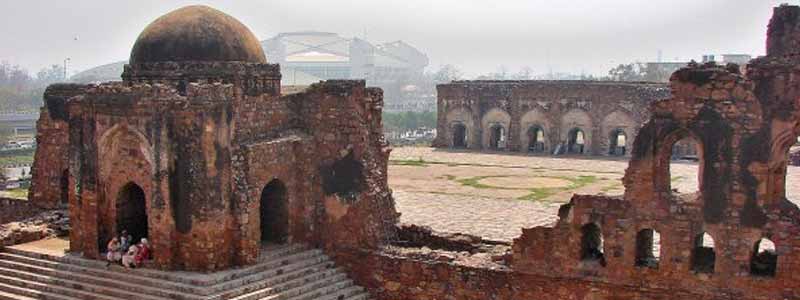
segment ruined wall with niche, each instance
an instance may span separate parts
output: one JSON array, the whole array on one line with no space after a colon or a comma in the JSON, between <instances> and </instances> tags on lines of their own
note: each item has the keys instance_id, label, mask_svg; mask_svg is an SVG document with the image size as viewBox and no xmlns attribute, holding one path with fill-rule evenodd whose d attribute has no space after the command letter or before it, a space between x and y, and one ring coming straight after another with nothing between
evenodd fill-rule
<instances>
[{"instance_id":1,"label":"ruined wall with niche","mask_svg":"<svg viewBox=\"0 0 800 300\"><path fill-rule=\"evenodd\" d=\"M31 172L32 180L28 199L35 205L44 208L54 208L67 205L68 193L66 189L69 171L67 166L69 137L68 132L68 114L66 104L66 99L80 94L84 92L86 86L69 84L62 84L49 86L44 95L44 105L40 111L40 117L37 123L37 134L36 139L37 147L43 149L36 151Z\"/></svg>"},{"instance_id":2,"label":"ruined wall with niche","mask_svg":"<svg viewBox=\"0 0 800 300\"><path fill-rule=\"evenodd\" d=\"M559 220L551 227L525 228L500 260L483 253L458 249L438 254L439 239L417 244L400 243L377 250L343 253L337 257L356 279L381 299L746 299L800 299L799 286L800 244L795 237L800 233L800 209L785 197L785 182L789 148L800 134L800 107L797 77L800 53L785 45L795 45L800 21L800 6L777 7L769 28L767 44L780 50L768 50L769 55L752 61L742 75L739 66L691 65L674 73L670 83L672 98L651 103L651 117L637 134L630 163L623 180L626 191L622 197L577 195L559 210ZM681 195L672 191L669 164L673 144L685 137L694 137L699 148L699 191Z\"/></svg>"},{"instance_id":3,"label":"ruined wall with niche","mask_svg":"<svg viewBox=\"0 0 800 300\"><path fill-rule=\"evenodd\" d=\"M619 129L626 136L626 154L630 153L633 139L642 123L649 117L648 108L649 103L669 96L669 91L664 84L574 81L456 81L449 84L438 85L438 110L436 147L458 147L454 143L456 132L454 128L462 125L466 127L466 148L551 153L562 143L568 144L570 131L577 128L584 132L585 138L584 154L609 155L611 151L611 134ZM503 127L504 146L496 147L488 140L492 138L491 127L498 125ZM531 144L531 131L535 128L541 129L543 133L543 149L535 149Z\"/></svg>"},{"instance_id":4,"label":"ruined wall with niche","mask_svg":"<svg viewBox=\"0 0 800 300\"><path fill-rule=\"evenodd\" d=\"M118 201L122 201L121 191L127 184L134 184L143 190L146 207L147 234L154 247L154 261L160 266L193 269L213 269L229 266L233 254L229 247L215 248L221 236L227 245L231 236L223 231L229 226L218 226L231 223L228 211L230 202L230 146L231 134L230 103L233 93L231 85L190 85L185 96L171 86L158 84L154 85L111 83L89 88L85 95L70 99L70 164L72 171L70 209L76 227L71 238L71 249L96 258L109 238L124 228L116 225ZM192 232L216 232L212 241L209 235L197 235ZM215 253L210 262L205 253Z\"/></svg>"},{"instance_id":5,"label":"ruined wall with niche","mask_svg":"<svg viewBox=\"0 0 800 300\"><path fill-rule=\"evenodd\" d=\"M306 150L307 156L313 159L312 172L319 174L311 179L320 181L321 185L312 188L311 192L321 196L317 220L315 238L326 249L374 248L394 238L394 226L399 216L394 207L394 201L388 186L387 168L390 149L382 134L381 112L383 104L382 90L375 88L366 88L365 81L329 81L313 85L302 94L296 94L289 97L305 97L299 112L306 117L301 120L312 135L312 146Z\"/></svg>"},{"instance_id":6,"label":"ruined wall with niche","mask_svg":"<svg viewBox=\"0 0 800 300\"><path fill-rule=\"evenodd\" d=\"M55 162L70 166L70 210L75 228L71 234L71 250L97 258L109 238L123 228L118 224L120 193L132 183L144 191L149 238L153 244L156 266L167 269L212 270L255 262L261 249L260 198L266 184L277 178L286 187L289 225L287 242L299 242L334 248L376 247L392 237L397 216L387 185L386 172L389 150L380 131L381 90L366 88L363 81L339 81L317 84L306 92L280 97L267 94L248 96L232 84L208 83L189 83L184 91L174 84L113 83L76 88L72 97L60 99L70 115L63 130L69 134L69 147L41 147L38 153L65 152L67 159Z\"/></svg>"}]
</instances>

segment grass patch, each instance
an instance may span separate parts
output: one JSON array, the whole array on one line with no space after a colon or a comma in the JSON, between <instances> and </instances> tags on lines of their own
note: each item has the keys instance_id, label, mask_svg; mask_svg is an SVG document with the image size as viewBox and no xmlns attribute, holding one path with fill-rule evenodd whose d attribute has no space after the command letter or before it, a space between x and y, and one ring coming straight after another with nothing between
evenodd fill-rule
<instances>
[{"instance_id":1,"label":"grass patch","mask_svg":"<svg viewBox=\"0 0 800 300\"><path fill-rule=\"evenodd\" d=\"M622 185L618 183L614 183L616 184L609 185L602 188L601 187L601 192L605 193L622 187Z\"/></svg>"},{"instance_id":2,"label":"grass patch","mask_svg":"<svg viewBox=\"0 0 800 300\"><path fill-rule=\"evenodd\" d=\"M390 160L389 163L390 165L409 166L423 167L427 167L429 163L424 160L421 158L417 159L419 160Z\"/></svg>"},{"instance_id":3,"label":"grass patch","mask_svg":"<svg viewBox=\"0 0 800 300\"><path fill-rule=\"evenodd\" d=\"M444 175L440 178L442 179L451 180L451 181L456 179L456 176L447 174Z\"/></svg>"},{"instance_id":4,"label":"grass patch","mask_svg":"<svg viewBox=\"0 0 800 300\"><path fill-rule=\"evenodd\" d=\"M551 188L536 188L530 189L530 193L524 196L518 198L519 200L538 201L542 200L555 194L566 191L577 189L596 182L599 181L597 177L589 175L580 175L582 176L572 177L561 176L559 177L551 177L555 178L567 180L571 182L569 186L565 187Z\"/></svg>"},{"instance_id":5,"label":"grass patch","mask_svg":"<svg viewBox=\"0 0 800 300\"><path fill-rule=\"evenodd\" d=\"M583 175L575 177L557 176L542 176L544 177L560 179L570 181L570 185L563 187L534 188L526 189L501 187L488 185L481 183L480 181L487 178L510 177L510 176L494 175L496 176L479 176L461 179L456 180L454 176L450 175L445 175L449 180L453 180L465 186L480 189L516 190L526 190L530 192L524 196L517 198L520 200L538 201L551 196L560 192L578 189L598 181L599 179L594 176L583 176Z\"/></svg>"},{"instance_id":6,"label":"grass patch","mask_svg":"<svg viewBox=\"0 0 800 300\"><path fill-rule=\"evenodd\" d=\"M24 188L20 188L16 189L13 189L0 192L0 194L4 197L19 199L27 199L28 195L28 189Z\"/></svg>"},{"instance_id":7,"label":"grass patch","mask_svg":"<svg viewBox=\"0 0 800 300\"><path fill-rule=\"evenodd\" d=\"M476 177L472 177L463 179L455 180L459 183L465 186L481 189L491 189L512 190L516 190L515 188L511 188L492 186L480 183L479 181L488 178L492 178L509 177L511 176L478 176Z\"/></svg>"},{"instance_id":8,"label":"grass patch","mask_svg":"<svg viewBox=\"0 0 800 300\"><path fill-rule=\"evenodd\" d=\"M29 155L24 155L1 156L0 157L0 166L7 166L25 164L32 164L34 159L33 153Z\"/></svg>"}]
</instances>

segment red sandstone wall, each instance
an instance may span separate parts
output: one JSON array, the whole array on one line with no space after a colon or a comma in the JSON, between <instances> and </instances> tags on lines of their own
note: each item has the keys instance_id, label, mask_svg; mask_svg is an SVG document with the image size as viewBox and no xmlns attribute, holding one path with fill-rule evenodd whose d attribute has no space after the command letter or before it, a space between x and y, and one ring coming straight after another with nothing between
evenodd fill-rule
<instances>
[{"instance_id":1,"label":"red sandstone wall","mask_svg":"<svg viewBox=\"0 0 800 300\"><path fill-rule=\"evenodd\" d=\"M527 152L527 130L534 125L544 128L546 150L551 153L559 143L566 140L567 132L576 126L584 130L586 137L587 154L608 155L609 139L612 130L623 129L627 137L629 154L633 139L639 127L649 116L648 106L652 102L670 95L665 84L589 82L513 81L459 81L437 86L438 96L437 137L434 142L435 147L451 147L452 138L450 114L463 111L471 117L467 123L468 139L468 148L481 149L485 147L488 136L485 119L491 110L498 110L509 116L510 122L506 123L508 150Z\"/></svg>"},{"instance_id":2,"label":"red sandstone wall","mask_svg":"<svg viewBox=\"0 0 800 300\"><path fill-rule=\"evenodd\" d=\"M720 300L724 299L759 300L772 300L781 298L761 297L724 290L704 289L692 291L655 284L647 287L597 280L527 274L501 268L495 269L468 267L445 262L404 257L378 252L353 252L337 256L337 262L346 266L349 274L355 278L356 282L367 287L378 300L422 300L427 299L492 300L593 300L597 299L632 300L652 299L675 300Z\"/></svg>"},{"instance_id":3,"label":"red sandstone wall","mask_svg":"<svg viewBox=\"0 0 800 300\"><path fill-rule=\"evenodd\" d=\"M45 104L40 113L40 117L37 123L37 147L31 172L32 176L32 183L29 195L29 200L36 205L45 208L54 208L60 205L66 205L66 197L62 183L68 170L68 141L69 143L66 102L69 98L78 95L84 91L85 86L75 85L52 85L46 91L44 97Z\"/></svg>"},{"instance_id":4,"label":"red sandstone wall","mask_svg":"<svg viewBox=\"0 0 800 300\"><path fill-rule=\"evenodd\" d=\"M19 199L5 198L0 198L0 224L20 221L33 216L41 211L41 208L34 205L29 201Z\"/></svg>"}]
</instances>

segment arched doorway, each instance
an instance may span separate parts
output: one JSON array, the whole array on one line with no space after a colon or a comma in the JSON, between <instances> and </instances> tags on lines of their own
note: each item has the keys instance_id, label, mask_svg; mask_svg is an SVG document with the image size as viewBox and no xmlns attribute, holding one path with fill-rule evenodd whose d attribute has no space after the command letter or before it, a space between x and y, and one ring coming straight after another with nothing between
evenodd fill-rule
<instances>
[{"instance_id":1,"label":"arched doorway","mask_svg":"<svg viewBox=\"0 0 800 300\"><path fill-rule=\"evenodd\" d=\"M585 149L584 150L585 140L585 135L583 131L579 128L574 128L569 131L568 138L567 152L574 154L583 154Z\"/></svg>"},{"instance_id":2,"label":"arched doorway","mask_svg":"<svg viewBox=\"0 0 800 300\"><path fill-rule=\"evenodd\" d=\"M140 239L148 237L148 218L147 214L145 193L143 189L136 184L131 182L125 185L118 194L116 205L116 225L117 233L121 232L125 229L133 238L133 243L137 243Z\"/></svg>"},{"instance_id":3,"label":"arched doorway","mask_svg":"<svg viewBox=\"0 0 800 300\"><path fill-rule=\"evenodd\" d=\"M610 133L609 140L609 155L614 156L623 156L627 154L626 144L627 142L627 137L623 129L615 129Z\"/></svg>"},{"instance_id":4,"label":"arched doorway","mask_svg":"<svg viewBox=\"0 0 800 300\"><path fill-rule=\"evenodd\" d=\"M776 273L778 256L776 251L775 244L770 240L766 238L761 238L755 244L751 258L750 271L751 275L757 276L774 277Z\"/></svg>"},{"instance_id":5,"label":"arched doorway","mask_svg":"<svg viewBox=\"0 0 800 300\"><path fill-rule=\"evenodd\" d=\"M498 124L493 124L490 129L490 138L489 145L490 149L498 150L505 148L505 130L502 125Z\"/></svg>"},{"instance_id":6,"label":"arched doorway","mask_svg":"<svg viewBox=\"0 0 800 300\"><path fill-rule=\"evenodd\" d=\"M467 148L467 129L465 125L461 123L454 124L452 129L453 135L453 148Z\"/></svg>"},{"instance_id":7,"label":"arched doorway","mask_svg":"<svg viewBox=\"0 0 800 300\"><path fill-rule=\"evenodd\" d=\"M697 235L694 240L694 247L692 251L691 262L691 270L698 273L714 273L715 269L715 263L716 257L714 239L710 234L704 232Z\"/></svg>"},{"instance_id":8,"label":"arched doorway","mask_svg":"<svg viewBox=\"0 0 800 300\"><path fill-rule=\"evenodd\" d=\"M69 174L68 169L67 169L62 172L62 175L60 179L60 205L63 206L67 206L69 201L69 192Z\"/></svg>"},{"instance_id":9,"label":"arched doorway","mask_svg":"<svg viewBox=\"0 0 800 300\"><path fill-rule=\"evenodd\" d=\"M605 266L604 252L602 231L598 225L594 223L588 223L581 227L581 260L586 261L594 261L598 262L603 266Z\"/></svg>"},{"instance_id":10,"label":"arched doorway","mask_svg":"<svg viewBox=\"0 0 800 300\"><path fill-rule=\"evenodd\" d=\"M545 150L544 135L544 131L541 127L537 126L531 126L528 131L528 142L529 140L528 148L528 152L539 153L544 152Z\"/></svg>"},{"instance_id":11,"label":"arched doorway","mask_svg":"<svg viewBox=\"0 0 800 300\"><path fill-rule=\"evenodd\" d=\"M268 183L262 191L261 196L260 203L261 239L262 243L283 243L287 241L289 224L288 223L288 213L286 191L285 185L280 181L276 179Z\"/></svg>"}]
</instances>

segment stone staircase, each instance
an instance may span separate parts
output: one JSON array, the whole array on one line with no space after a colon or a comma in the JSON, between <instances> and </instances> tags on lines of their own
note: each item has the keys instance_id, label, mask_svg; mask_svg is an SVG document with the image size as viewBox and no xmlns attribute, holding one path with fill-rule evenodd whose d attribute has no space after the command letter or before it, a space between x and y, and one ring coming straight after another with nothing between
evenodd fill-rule
<instances>
[{"instance_id":1,"label":"stone staircase","mask_svg":"<svg viewBox=\"0 0 800 300\"><path fill-rule=\"evenodd\" d=\"M202 300L255 300L259 299L280 300L367 300L369 296L365 289L354 284L341 269L337 268L331 260L318 249L309 249L302 245L282 245L264 249L258 263L251 266L209 274L181 272L166 272L148 269L126 269L116 265L106 268L103 261L89 260L72 256L58 256L11 248L7 248L0 252L0 300L13 299L95 300L122 299L150 300L163 299Z\"/></svg>"}]
</instances>

